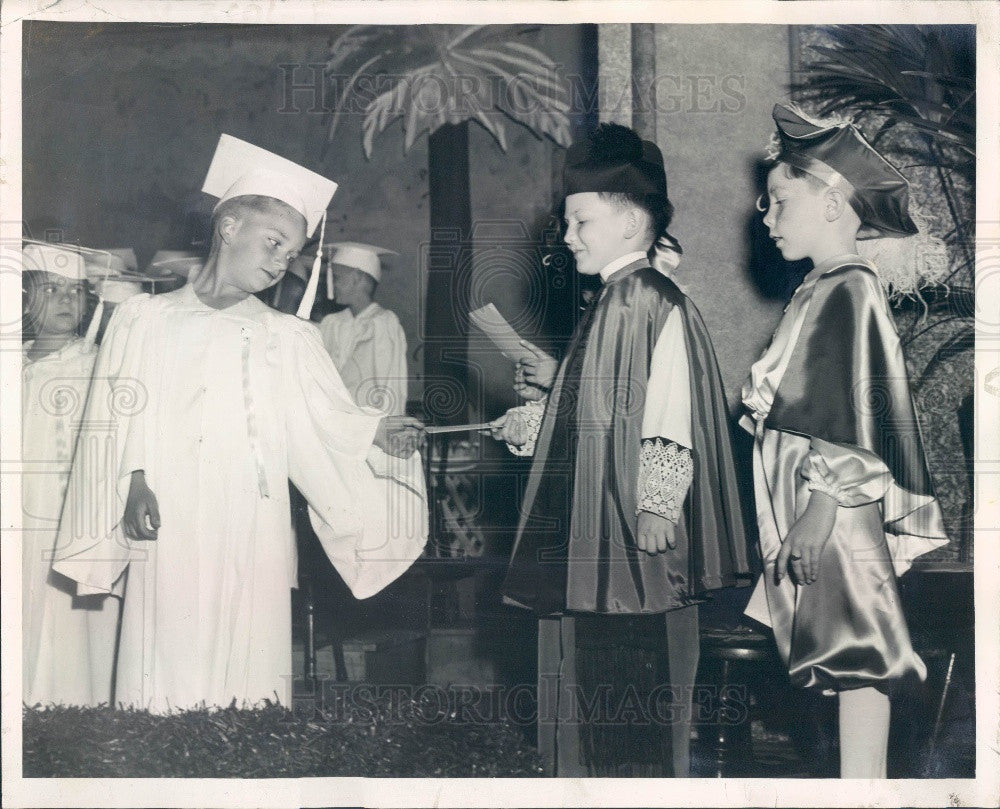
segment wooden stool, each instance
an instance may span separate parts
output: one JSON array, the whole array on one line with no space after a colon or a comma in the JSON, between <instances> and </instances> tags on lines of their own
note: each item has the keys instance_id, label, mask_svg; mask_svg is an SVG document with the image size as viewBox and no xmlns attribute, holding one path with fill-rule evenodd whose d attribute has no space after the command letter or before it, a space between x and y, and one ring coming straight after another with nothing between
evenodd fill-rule
<instances>
[{"instance_id":1,"label":"wooden stool","mask_svg":"<svg viewBox=\"0 0 1000 809\"><path fill-rule=\"evenodd\" d=\"M733 681L733 675L741 669L747 674L756 671L761 674L779 674L784 672L772 636L748 627L741 626L734 628L704 627L701 632L701 664L716 665L718 673L710 688L697 687L694 696L694 720L699 726L699 745L709 753L713 777L729 777L746 774L753 759L749 691L745 685Z\"/></svg>"}]
</instances>

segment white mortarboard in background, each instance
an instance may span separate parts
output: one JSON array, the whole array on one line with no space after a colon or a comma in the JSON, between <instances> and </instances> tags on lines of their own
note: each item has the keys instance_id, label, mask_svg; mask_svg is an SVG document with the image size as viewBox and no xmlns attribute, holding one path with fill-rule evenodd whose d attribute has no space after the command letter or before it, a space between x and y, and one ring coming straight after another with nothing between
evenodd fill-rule
<instances>
[{"instance_id":1,"label":"white mortarboard in background","mask_svg":"<svg viewBox=\"0 0 1000 809\"><path fill-rule=\"evenodd\" d=\"M180 250L158 250L154 255L147 269L149 275L159 275L170 274L188 278L204 265L205 259L200 253L194 251Z\"/></svg>"},{"instance_id":2,"label":"white mortarboard in background","mask_svg":"<svg viewBox=\"0 0 1000 809\"><path fill-rule=\"evenodd\" d=\"M120 304L132 296L143 292L142 283L155 284L159 279L138 273L138 261L133 248L109 248L105 249L79 248L85 260L89 280L93 285L98 298L98 303L87 331L87 338L93 342L99 329L104 312L105 303Z\"/></svg>"},{"instance_id":3,"label":"white mortarboard in background","mask_svg":"<svg viewBox=\"0 0 1000 809\"><path fill-rule=\"evenodd\" d=\"M123 272L130 272L134 273L138 271L138 262L135 251L131 248L109 248L106 252L119 259L124 265Z\"/></svg>"},{"instance_id":4,"label":"white mortarboard in background","mask_svg":"<svg viewBox=\"0 0 1000 809\"><path fill-rule=\"evenodd\" d=\"M227 134L222 134L218 144L202 188L203 192L219 198L216 208L223 202L238 196L255 195L271 197L286 203L305 218L307 238L311 236L321 222L320 245L324 235L327 208L337 188L337 183L291 161ZM307 289L297 314L308 320L315 298L322 253L320 249L314 262Z\"/></svg>"},{"instance_id":5,"label":"white mortarboard in background","mask_svg":"<svg viewBox=\"0 0 1000 809\"><path fill-rule=\"evenodd\" d=\"M54 273L72 281L87 281L87 274L84 258L80 251L72 245L65 245L41 242L32 240L23 240L22 257L22 266L25 271L42 271Z\"/></svg>"},{"instance_id":6,"label":"white mortarboard in background","mask_svg":"<svg viewBox=\"0 0 1000 809\"><path fill-rule=\"evenodd\" d=\"M137 260L134 251L130 248L112 248L114 249L99 250L83 249L81 250L87 269L87 273L91 280L133 273L137 272Z\"/></svg>"},{"instance_id":7,"label":"white mortarboard in background","mask_svg":"<svg viewBox=\"0 0 1000 809\"><path fill-rule=\"evenodd\" d=\"M337 242L324 245L328 251L327 284L327 295L329 299L333 300L333 264L354 268L372 277L377 282L381 282L382 270L380 256L388 255L397 256L396 252L385 248L356 242Z\"/></svg>"}]
</instances>

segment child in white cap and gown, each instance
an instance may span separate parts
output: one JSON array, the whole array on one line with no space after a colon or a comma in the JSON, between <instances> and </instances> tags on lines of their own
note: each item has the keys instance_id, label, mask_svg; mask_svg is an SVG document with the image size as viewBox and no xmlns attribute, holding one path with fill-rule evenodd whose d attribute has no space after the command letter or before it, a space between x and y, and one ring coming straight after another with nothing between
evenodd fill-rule
<instances>
[{"instance_id":1,"label":"child in white cap and gown","mask_svg":"<svg viewBox=\"0 0 1000 809\"><path fill-rule=\"evenodd\" d=\"M116 675L115 703L161 711L199 706L251 705L266 699L288 702L291 688L291 590L295 585L296 564L287 485L289 478L308 500L313 526L327 555L357 598L370 597L404 572L421 552L426 540L426 503L419 457L414 451L422 426L417 421L355 405L325 350L316 327L305 319L316 295L318 259L298 317L273 311L253 294L276 284L324 216L337 184L291 162L235 138L222 135L202 190L216 197L211 247L204 267L183 288L157 296L136 295L118 307L102 344L87 418L114 424L111 457L76 456L67 503L97 516L75 534L65 519L60 526L60 551L54 566L89 592L125 591Z\"/></svg>"},{"instance_id":2,"label":"child in white cap and gown","mask_svg":"<svg viewBox=\"0 0 1000 809\"><path fill-rule=\"evenodd\" d=\"M383 248L352 242L328 244L330 250L327 278L328 296L347 307L322 319L319 327L324 343L346 386L358 404L373 406L389 414L401 414L405 411L407 388L406 338L397 316L374 301L374 294L382 276L381 256L394 253Z\"/></svg>"},{"instance_id":3,"label":"child in white cap and gown","mask_svg":"<svg viewBox=\"0 0 1000 809\"><path fill-rule=\"evenodd\" d=\"M23 344L22 395L22 449L25 473L22 477L22 663L23 701L30 705L51 703L93 705L110 701L113 657L119 600L101 595L78 599L73 582L50 569L71 464L97 353L93 342L95 327L80 337L80 327L85 315L89 287L84 258L76 247L30 242L23 247L25 330L34 336ZM90 319L93 327L100 322L100 306Z\"/></svg>"}]
</instances>

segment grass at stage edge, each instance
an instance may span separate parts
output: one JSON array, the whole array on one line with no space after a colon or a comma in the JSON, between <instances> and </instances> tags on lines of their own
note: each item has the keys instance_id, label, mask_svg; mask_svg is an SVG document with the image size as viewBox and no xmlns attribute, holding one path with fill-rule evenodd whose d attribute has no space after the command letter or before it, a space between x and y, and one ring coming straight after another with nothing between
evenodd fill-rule
<instances>
[{"instance_id":1,"label":"grass at stage edge","mask_svg":"<svg viewBox=\"0 0 1000 809\"><path fill-rule=\"evenodd\" d=\"M389 704L385 699L350 717L312 710L292 712L271 702L255 709L190 710L163 716L141 711L67 707L23 708L23 773L25 777L286 777L375 776L406 777L527 777L544 775L535 749L525 741L520 728L503 721L487 723L458 722L446 712L438 713L414 702Z\"/></svg>"}]
</instances>

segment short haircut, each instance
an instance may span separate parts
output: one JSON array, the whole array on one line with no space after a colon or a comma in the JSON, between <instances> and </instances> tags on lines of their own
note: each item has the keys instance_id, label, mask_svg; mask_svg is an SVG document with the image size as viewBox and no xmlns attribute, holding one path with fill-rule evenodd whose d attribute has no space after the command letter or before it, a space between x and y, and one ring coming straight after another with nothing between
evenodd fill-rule
<instances>
[{"instance_id":1,"label":"short haircut","mask_svg":"<svg viewBox=\"0 0 1000 809\"><path fill-rule=\"evenodd\" d=\"M630 206L634 206L646 212L650 217L650 241L654 242L665 234L672 220L674 207L665 194L640 194L628 192L599 192L599 197L620 209Z\"/></svg>"},{"instance_id":2,"label":"short haircut","mask_svg":"<svg viewBox=\"0 0 1000 809\"><path fill-rule=\"evenodd\" d=\"M778 164L782 167L785 177L791 179L804 179L815 190L820 191L831 187L830 185L815 175L799 167L779 159Z\"/></svg>"},{"instance_id":3,"label":"short haircut","mask_svg":"<svg viewBox=\"0 0 1000 809\"><path fill-rule=\"evenodd\" d=\"M248 211L265 215L276 215L286 213L290 211L301 217L300 213L286 203L273 197L261 195L241 195L226 200L220 204L213 214L212 221L213 233L221 218L228 215L239 217Z\"/></svg>"},{"instance_id":4,"label":"short haircut","mask_svg":"<svg viewBox=\"0 0 1000 809\"><path fill-rule=\"evenodd\" d=\"M819 192L838 187L840 183L835 186L830 184L811 173L795 165L780 159L776 162L781 166L786 177L792 179L804 179L813 191ZM859 200L856 189L845 179L842 184L846 186L837 189L847 193L848 203L858 216L863 216L864 207Z\"/></svg>"}]
</instances>

